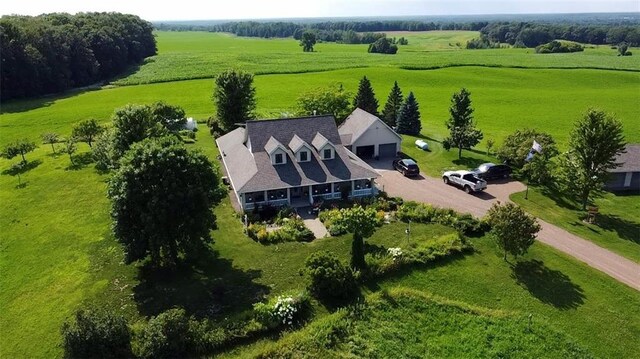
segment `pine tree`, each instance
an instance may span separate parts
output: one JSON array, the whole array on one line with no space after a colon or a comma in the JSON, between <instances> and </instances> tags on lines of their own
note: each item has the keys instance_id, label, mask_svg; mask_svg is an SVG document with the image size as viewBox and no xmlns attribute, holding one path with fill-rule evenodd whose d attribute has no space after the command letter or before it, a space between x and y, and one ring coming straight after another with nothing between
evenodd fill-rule
<instances>
[{"instance_id":1,"label":"pine tree","mask_svg":"<svg viewBox=\"0 0 640 359\"><path fill-rule=\"evenodd\" d=\"M378 102L376 98L370 82L368 78L365 76L360 80L358 92L354 100L353 106L356 108L359 108L372 114L377 116L378 112Z\"/></svg>"},{"instance_id":2,"label":"pine tree","mask_svg":"<svg viewBox=\"0 0 640 359\"><path fill-rule=\"evenodd\" d=\"M397 132L402 134L415 135L420 134L421 128L420 114L419 109L419 105L413 93L411 91L402 106L399 112L397 123Z\"/></svg>"},{"instance_id":3,"label":"pine tree","mask_svg":"<svg viewBox=\"0 0 640 359\"><path fill-rule=\"evenodd\" d=\"M450 136L443 141L443 145L446 150L453 148L458 148L459 159L461 157L462 149L469 149L476 145L482 140L483 136L482 132L476 128L473 119L473 109L471 105L470 93L463 87L460 92L454 93L451 100L450 113L450 117L446 124L450 132Z\"/></svg>"},{"instance_id":4,"label":"pine tree","mask_svg":"<svg viewBox=\"0 0 640 359\"><path fill-rule=\"evenodd\" d=\"M387 125L391 127L395 127L400 109L402 107L403 99L402 91L398 85L397 81L395 81L390 93L388 99L382 112L382 119Z\"/></svg>"}]
</instances>

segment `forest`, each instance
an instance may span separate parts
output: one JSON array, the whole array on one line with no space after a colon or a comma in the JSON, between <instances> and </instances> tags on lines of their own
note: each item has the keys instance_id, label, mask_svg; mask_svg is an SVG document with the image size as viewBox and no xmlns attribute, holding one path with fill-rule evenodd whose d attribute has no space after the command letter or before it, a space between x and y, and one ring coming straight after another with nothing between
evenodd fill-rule
<instances>
[{"instance_id":1,"label":"forest","mask_svg":"<svg viewBox=\"0 0 640 359\"><path fill-rule=\"evenodd\" d=\"M35 16L4 16L0 18L1 74L1 101L61 92L71 88L90 85L113 77L121 73L130 66L141 63L146 57L155 55L157 51L152 24L136 16L117 13L81 13L74 15L62 13L54 13Z\"/></svg>"},{"instance_id":2,"label":"forest","mask_svg":"<svg viewBox=\"0 0 640 359\"><path fill-rule=\"evenodd\" d=\"M207 25L183 24L156 24L158 30L227 32L240 36L269 38L274 37L292 37L299 39L304 30L313 30L321 41L352 43L372 43L382 36L358 35L362 33L369 34L374 32L399 31L466 30L471 31L479 31L491 42L507 43L521 47L534 47L557 39L594 44L616 44L624 42L632 46L640 45L640 27L636 24L614 22L591 25L582 23L533 21L527 22L484 21L456 22L448 22L404 20L380 20L378 21L329 21L310 23L241 21Z\"/></svg>"}]
</instances>

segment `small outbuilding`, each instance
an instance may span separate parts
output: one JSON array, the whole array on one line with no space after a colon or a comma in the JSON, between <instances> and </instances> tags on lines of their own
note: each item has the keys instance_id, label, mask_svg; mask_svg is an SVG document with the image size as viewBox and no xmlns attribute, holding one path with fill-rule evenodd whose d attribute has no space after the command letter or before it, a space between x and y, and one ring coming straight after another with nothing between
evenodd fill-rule
<instances>
[{"instance_id":1,"label":"small outbuilding","mask_svg":"<svg viewBox=\"0 0 640 359\"><path fill-rule=\"evenodd\" d=\"M395 158L401 149L402 137L387 125L378 117L357 107L346 119L342 125L338 129L343 145L361 159L382 158Z\"/></svg>"},{"instance_id":2,"label":"small outbuilding","mask_svg":"<svg viewBox=\"0 0 640 359\"><path fill-rule=\"evenodd\" d=\"M640 191L640 144L628 144L625 149L625 152L619 155L616 159L616 163L620 163L620 166L610 171L611 175L610 180L605 185L605 189L613 192L630 191Z\"/></svg>"}]
</instances>

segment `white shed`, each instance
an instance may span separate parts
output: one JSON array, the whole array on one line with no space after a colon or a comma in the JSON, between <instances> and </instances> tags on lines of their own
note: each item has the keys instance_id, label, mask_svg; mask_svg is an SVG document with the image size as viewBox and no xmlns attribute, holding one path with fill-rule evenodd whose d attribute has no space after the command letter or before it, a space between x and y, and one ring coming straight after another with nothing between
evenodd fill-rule
<instances>
[{"instance_id":1,"label":"white shed","mask_svg":"<svg viewBox=\"0 0 640 359\"><path fill-rule=\"evenodd\" d=\"M362 159L377 158L394 158L401 150L402 137L382 121L379 117L358 108L350 114L342 125L338 129L343 145L349 149Z\"/></svg>"}]
</instances>

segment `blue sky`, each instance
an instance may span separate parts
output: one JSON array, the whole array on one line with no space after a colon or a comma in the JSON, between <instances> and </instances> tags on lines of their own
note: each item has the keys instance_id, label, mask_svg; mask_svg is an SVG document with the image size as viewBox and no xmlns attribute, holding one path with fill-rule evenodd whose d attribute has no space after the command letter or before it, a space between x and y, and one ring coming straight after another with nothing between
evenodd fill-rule
<instances>
[{"instance_id":1,"label":"blue sky","mask_svg":"<svg viewBox=\"0 0 640 359\"><path fill-rule=\"evenodd\" d=\"M441 15L549 13L620 12L640 12L640 0L457 0L248 0L214 1L183 0L166 2L139 0L5 0L0 3L0 14L14 14L35 15L48 12L113 11L136 14L149 21L166 20L232 19L261 18L319 17L365 16Z\"/></svg>"}]
</instances>

